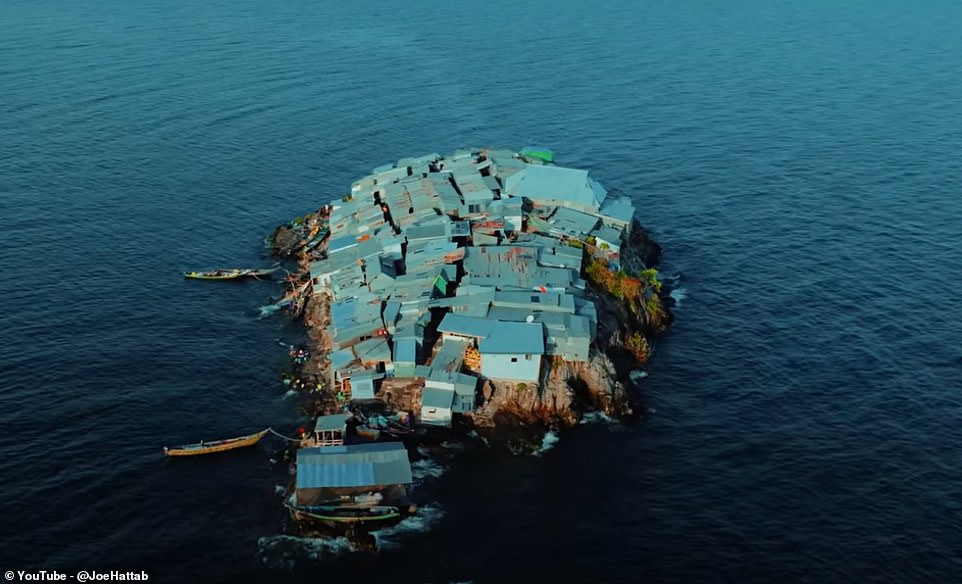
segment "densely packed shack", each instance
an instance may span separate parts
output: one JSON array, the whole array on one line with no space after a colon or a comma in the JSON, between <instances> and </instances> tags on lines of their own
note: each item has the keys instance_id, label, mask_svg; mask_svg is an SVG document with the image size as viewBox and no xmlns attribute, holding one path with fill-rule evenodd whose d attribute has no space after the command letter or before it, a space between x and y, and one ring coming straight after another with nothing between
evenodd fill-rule
<instances>
[{"instance_id":1,"label":"densely packed shack","mask_svg":"<svg viewBox=\"0 0 962 584\"><path fill-rule=\"evenodd\" d=\"M336 405L374 400L411 413L417 425L450 426L460 415L480 426L491 425L496 410L528 400L546 416L571 417L579 381L592 386L592 378L603 378L599 394L618 394L618 382L605 350L616 345L639 362L649 353L648 337L666 327L669 319L657 273L650 267L659 253L636 220L632 199L610 193L586 171L554 165L547 150L465 149L446 156L429 154L382 166L352 184L350 193L325 205L320 212L278 230L273 242L297 242L285 248L301 260L302 277L293 284L298 308L306 307L307 322L321 360L313 366ZM558 392L557 383L569 385Z\"/></svg>"}]
</instances>

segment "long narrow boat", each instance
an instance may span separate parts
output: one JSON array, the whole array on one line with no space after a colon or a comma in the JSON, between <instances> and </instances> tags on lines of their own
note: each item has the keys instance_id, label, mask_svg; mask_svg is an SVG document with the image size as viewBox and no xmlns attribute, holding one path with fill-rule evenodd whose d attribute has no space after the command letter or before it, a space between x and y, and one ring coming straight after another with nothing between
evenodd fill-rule
<instances>
[{"instance_id":1,"label":"long narrow boat","mask_svg":"<svg viewBox=\"0 0 962 584\"><path fill-rule=\"evenodd\" d=\"M266 276L280 269L278 266L274 268L252 269L222 269L206 271L191 271L184 274L185 278L191 279L214 280L228 280L252 277L256 278L262 276Z\"/></svg>"},{"instance_id":2,"label":"long narrow boat","mask_svg":"<svg viewBox=\"0 0 962 584\"><path fill-rule=\"evenodd\" d=\"M394 520L401 517L401 510L395 506L384 505L363 507L330 505L320 505L298 506L287 504L288 508L296 519L311 519L331 524L358 523L367 523Z\"/></svg>"},{"instance_id":3,"label":"long narrow boat","mask_svg":"<svg viewBox=\"0 0 962 584\"><path fill-rule=\"evenodd\" d=\"M190 456L208 454L241 448L251 446L257 443L271 429L269 428L257 433L235 438L207 442L203 441L192 444L163 448L165 456Z\"/></svg>"}]
</instances>

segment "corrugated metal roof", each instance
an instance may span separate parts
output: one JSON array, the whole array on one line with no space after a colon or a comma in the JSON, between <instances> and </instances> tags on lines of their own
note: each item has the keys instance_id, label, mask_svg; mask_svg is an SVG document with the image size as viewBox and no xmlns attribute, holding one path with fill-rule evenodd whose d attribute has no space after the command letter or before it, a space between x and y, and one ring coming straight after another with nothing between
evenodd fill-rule
<instances>
[{"instance_id":1,"label":"corrugated metal roof","mask_svg":"<svg viewBox=\"0 0 962 584\"><path fill-rule=\"evenodd\" d=\"M433 223L431 224L423 224L413 225L404 230L404 234L409 242L422 240L441 239L448 239L448 227L442 223Z\"/></svg>"},{"instance_id":2,"label":"corrugated metal roof","mask_svg":"<svg viewBox=\"0 0 962 584\"><path fill-rule=\"evenodd\" d=\"M351 377L351 400L368 400L375 399L375 390L373 380L369 377L357 377L353 375Z\"/></svg>"},{"instance_id":3,"label":"corrugated metal roof","mask_svg":"<svg viewBox=\"0 0 962 584\"><path fill-rule=\"evenodd\" d=\"M563 332L566 330L565 321L565 313L555 312L534 312L530 309L502 307L491 307L488 312L487 318L501 321L526 322L529 317L533 318L532 322L544 324L546 329L555 333Z\"/></svg>"},{"instance_id":4,"label":"corrugated metal roof","mask_svg":"<svg viewBox=\"0 0 962 584\"><path fill-rule=\"evenodd\" d=\"M598 182L589 177L588 171L556 166L536 166L529 165L522 171L506 179L506 191L512 196L523 196L534 200L566 202L589 208L598 209L606 198L607 192Z\"/></svg>"},{"instance_id":5,"label":"corrugated metal roof","mask_svg":"<svg viewBox=\"0 0 962 584\"><path fill-rule=\"evenodd\" d=\"M479 342L479 352L493 354L544 354L544 341L543 326L539 323L498 322L493 324L490 335Z\"/></svg>"},{"instance_id":6,"label":"corrugated metal roof","mask_svg":"<svg viewBox=\"0 0 962 584\"><path fill-rule=\"evenodd\" d=\"M471 284L508 289L512 288L525 289L583 287L583 283L571 268L556 268L537 266L537 260L539 252L538 248L519 246L484 246L466 248L463 266Z\"/></svg>"},{"instance_id":7,"label":"corrugated metal roof","mask_svg":"<svg viewBox=\"0 0 962 584\"><path fill-rule=\"evenodd\" d=\"M460 396L465 396L474 397L476 393L478 378L474 376L461 373L457 373L454 378L455 384L455 393Z\"/></svg>"},{"instance_id":8,"label":"corrugated metal roof","mask_svg":"<svg viewBox=\"0 0 962 584\"><path fill-rule=\"evenodd\" d=\"M362 341L354 347L355 352L360 360L367 363L381 361L391 361L391 356L389 347L385 338L381 337L377 337Z\"/></svg>"},{"instance_id":9,"label":"corrugated metal roof","mask_svg":"<svg viewBox=\"0 0 962 584\"><path fill-rule=\"evenodd\" d=\"M357 236L350 234L330 239L328 243L328 253L331 254L353 247L357 246Z\"/></svg>"},{"instance_id":10,"label":"corrugated metal roof","mask_svg":"<svg viewBox=\"0 0 962 584\"><path fill-rule=\"evenodd\" d=\"M618 229L608 226L601 226L592 233L598 240L621 246L621 236L624 231L622 229Z\"/></svg>"},{"instance_id":11,"label":"corrugated metal roof","mask_svg":"<svg viewBox=\"0 0 962 584\"><path fill-rule=\"evenodd\" d=\"M404 363L414 363L416 359L416 340L413 338L405 338L399 339L395 338L393 341L394 345L394 352L393 359L395 363L399 362Z\"/></svg>"},{"instance_id":12,"label":"corrugated metal roof","mask_svg":"<svg viewBox=\"0 0 962 584\"><path fill-rule=\"evenodd\" d=\"M331 367L335 370L340 371L355 363L356 363L360 366L353 351L349 349L343 349L341 350L332 351L329 356Z\"/></svg>"},{"instance_id":13,"label":"corrugated metal roof","mask_svg":"<svg viewBox=\"0 0 962 584\"><path fill-rule=\"evenodd\" d=\"M563 245L559 245L555 247L544 247L540 248L539 257L539 264L547 267L554 267L575 268L580 267L583 253L582 248L576 248Z\"/></svg>"},{"instance_id":14,"label":"corrugated metal roof","mask_svg":"<svg viewBox=\"0 0 962 584\"><path fill-rule=\"evenodd\" d=\"M426 387L422 393L422 407L450 409L452 407L456 391L452 390L430 387Z\"/></svg>"},{"instance_id":15,"label":"corrugated metal roof","mask_svg":"<svg viewBox=\"0 0 962 584\"><path fill-rule=\"evenodd\" d=\"M476 246L496 246L501 242L499 237L478 232L472 236L473 242Z\"/></svg>"},{"instance_id":16,"label":"corrugated metal roof","mask_svg":"<svg viewBox=\"0 0 962 584\"><path fill-rule=\"evenodd\" d=\"M497 291L491 305L512 308L521 308L530 310L574 313L575 309L573 295L554 292L502 291Z\"/></svg>"},{"instance_id":17,"label":"corrugated metal roof","mask_svg":"<svg viewBox=\"0 0 962 584\"><path fill-rule=\"evenodd\" d=\"M297 451L297 464L296 489L335 487L356 487L379 486L397 484L408 484L412 482L411 468L406 449L401 443L395 442L377 443L309 448L303 448Z\"/></svg>"},{"instance_id":18,"label":"corrugated metal roof","mask_svg":"<svg viewBox=\"0 0 962 584\"><path fill-rule=\"evenodd\" d=\"M431 370L452 373L459 371L463 363L465 352L468 346L468 342L448 339L450 340L444 340L431 362Z\"/></svg>"},{"instance_id":19,"label":"corrugated metal roof","mask_svg":"<svg viewBox=\"0 0 962 584\"><path fill-rule=\"evenodd\" d=\"M494 166L495 172L498 176L503 176L512 174L523 170L528 166L525 162L514 157L513 152L509 155L505 152L489 152L489 156Z\"/></svg>"},{"instance_id":20,"label":"corrugated metal roof","mask_svg":"<svg viewBox=\"0 0 962 584\"><path fill-rule=\"evenodd\" d=\"M577 315L567 315L565 319L569 337L586 337L590 338L590 321L588 317Z\"/></svg>"},{"instance_id":21,"label":"corrugated metal roof","mask_svg":"<svg viewBox=\"0 0 962 584\"><path fill-rule=\"evenodd\" d=\"M429 307L434 308L451 308L456 310L465 308L472 305L479 304L486 306L491 302L496 292L493 288L484 287L480 287L464 290L465 286L459 286L457 296L444 298L432 299L429 303Z\"/></svg>"},{"instance_id":22,"label":"corrugated metal roof","mask_svg":"<svg viewBox=\"0 0 962 584\"><path fill-rule=\"evenodd\" d=\"M319 416L316 422L315 428L315 432L329 431L334 430L343 430L347 419L347 414L333 414L331 415Z\"/></svg>"},{"instance_id":23,"label":"corrugated metal roof","mask_svg":"<svg viewBox=\"0 0 962 584\"><path fill-rule=\"evenodd\" d=\"M455 174L454 179L466 203L485 201L490 201L494 198L494 194L476 170L472 169L470 173L466 174Z\"/></svg>"},{"instance_id":24,"label":"corrugated metal roof","mask_svg":"<svg viewBox=\"0 0 962 584\"><path fill-rule=\"evenodd\" d=\"M383 321L388 328L392 327L397 323L401 308L401 302L396 299L391 299L386 302L383 314Z\"/></svg>"},{"instance_id":25,"label":"corrugated metal roof","mask_svg":"<svg viewBox=\"0 0 962 584\"><path fill-rule=\"evenodd\" d=\"M492 191L501 191L501 186L499 182L492 176L488 175L489 176L482 176L482 180L487 188Z\"/></svg>"},{"instance_id":26,"label":"corrugated metal roof","mask_svg":"<svg viewBox=\"0 0 962 584\"><path fill-rule=\"evenodd\" d=\"M492 323L482 318L469 317L454 313L446 314L437 328L439 332L466 336L483 338L488 336L491 332Z\"/></svg>"},{"instance_id":27,"label":"corrugated metal roof","mask_svg":"<svg viewBox=\"0 0 962 584\"><path fill-rule=\"evenodd\" d=\"M601 208L599 214L608 218L614 219L621 223L628 224L632 222L634 216L635 210L630 198L625 196L616 198L607 198Z\"/></svg>"},{"instance_id":28,"label":"corrugated metal roof","mask_svg":"<svg viewBox=\"0 0 962 584\"><path fill-rule=\"evenodd\" d=\"M598 217L566 207L559 207L549 220L552 230L560 231L561 233L578 238L583 238L592 231L598 222Z\"/></svg>"},{"instance_id":29,"label":"corrugated metal roof","mask_svg":"<svg viewBox=\"0 0 962 584\"><path fill-rule=\"evenodd\" d=\"M373 170L377 183L380 184L388 183L396 181L401 178L408 176L409 172L409 168L407 167L394 168L381 166Z\"/></svg>"}]
</instances>

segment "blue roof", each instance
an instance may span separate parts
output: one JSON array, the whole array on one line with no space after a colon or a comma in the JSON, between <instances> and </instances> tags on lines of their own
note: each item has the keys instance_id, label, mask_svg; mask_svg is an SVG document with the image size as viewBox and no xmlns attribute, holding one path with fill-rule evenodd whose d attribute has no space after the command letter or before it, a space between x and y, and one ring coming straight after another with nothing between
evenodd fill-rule
<instances>
[{"instance_id":1,"label":"blue roof","mask_svg":"<svg viewBox=\"0 0 962 584\"><path fill-rule=\"evenodd\" d=\"M448 339L443 341L439 349L431 361L431 365L432 370L454 372L459 370L464 360L464 355L468 345L468 341Z\"/></svg>"},{"instance_id":2,"label":"blue roof","mask_svg":"<svg viewBox=\"0 0 962 584\"><path fill-rule=\"evenodd\" d=\"M440 332L482 338L488 336L491 332L492 323L482 318L469 317L453 313L446 314L436 329Z\"/></svg>"},{"instance_id":3,"label":"blue roof","mask_svg":"<svg viewBox=\"0 0 962 584\"><path fill-rule=\"evenodd\" d=\"M337 430L343 431L347 418L347 414L331 414L331 415L318 416L315 427L315 432L320 432L324 431Z\"/></svg>"},{"instance_id":4,"label":"blue roof","mask_svg":"<svg viewBox=\"0 0 962 584\"><path fill-rule=\"evenodd\" d=\"M422 396L422 407L450 409L452 407L456 391L452 390L426 387L423 391Z\"/></svg>"},{"instance_id":5,"label":"blue roof","mask_svg":"<svg viewBox=\"0 0 962 584\"><path fill-rule=\"evenodd\" d=\"M363 362L390 361L391 355L387 340L383 337L375 337L362 341L354 346L354 350L359 359Z\"/></svg>"},{"instance_id":6,"label":"blue roof","mask_svg":"<svg viewBox=\"0 0 962 584\"><path fill-rule=\"evenodd\" d=\"M393 358L394 362L409 363L414 363L416 358L416 340L413 338L396 338L393 340L394 346L394 353Z\"/></svg>"},{"instance_id":7,"label":"blue roof","mask_svg":"<svg viewBox=\"0 0 962 584\"><path fill-rule=\"evenodd\" d=\"M351 380L351 400L368 400L375 399L375 392L372 378L366 377L356 378L352 375Z\"/></svg>"},{"instance_id":8,"label":"blue roof","mask_svg":"<svg viewBox=\"0 0 962 584\"><path fill-rule=\"evenodd\" d=\"M578 211L574 209L563 207L559 207L548 221L552 228L567 235L582 238L591 232L598 222L598 217Z\"/></svg>"},{"instance_id":9,"label":"blue roof","mask_svg":"<svg viewBox=\"0 0 962 584\"><path fill-rule=\"evenodd\" d=\"M301 489L334 487L361 487L412 483L410 462L404 445L398 442L378 443L308 448L301 448L297 453L296 489Z\"/></svg>"},{"instance_id":10,"label":"blue roof","mask_svg":"<svg viewBox=\"0 0 962 584\"><path fill-rule=\"evenodd\" d=\"M605 199L607 192L598 182L590 178L586 170L552 166L529 165L522 171L507 179L507 192L514 196L522 196L532 199L568 202L597 209Z\"/></svg>"},{"instance_id":11,"label":"blue roof","mask_svg":"<svg viewBox=\"0 0 962 584\"><path fill-rule=\"evenodd\" d=\"M496 321L493 325L491 335L479 342L479 349L480 353L497 354L544 354L544 343L543 328L540 323L529 323Z\"/></svg>"},{"instance_id":12,"label":"blue roof","mask_svg":"<svg viewBox=\"0 0 962 584\"><path fill-rule=\"evenodd\" d=\"M617 198L610 198L606 199L599 212L602 216L612 218L624 223L631 223L634 216L635 210L630 198L628 197L621 197Z\"/></svg>"},{"instance_id":13,"label":"blue roof","mask_svg":"<svg viewBox=\"0 0 962 584\"><path fill-rule=\"evenodd\" d=\"M357 361L353 352L349 349L343 349L341 350L332 351L329 356L331 367L336 370L340 370Z\"/></svg>"},{"instance_id":14,"label":"blue roof","mask_svg":"<svg viewBox=\"0 0 962 584\"><path fill-rule=\"evenodd\" d=\"M623 229L615 229L615 228L604 225L594 231L593 235L599 240L619 245L621 241L621 236L624 231Z\"/></svg>"}]
</instances>

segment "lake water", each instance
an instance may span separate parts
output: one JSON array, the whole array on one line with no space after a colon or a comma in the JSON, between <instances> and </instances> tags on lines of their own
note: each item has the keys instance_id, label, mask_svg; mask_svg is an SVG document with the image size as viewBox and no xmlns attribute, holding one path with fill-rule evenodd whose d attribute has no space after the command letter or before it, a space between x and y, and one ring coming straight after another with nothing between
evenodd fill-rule
<instances>
[{"instance_id":1,"label":"lake water","mask_svg":"<svg viewBox=\"0 0 962 584\"><path fill-rule=\"evenodd\" d=\"M809 1L527 3L358 2L64 2L7 0L0 12L0 258L6 273L0 284L0 569L145 569L156 582L352 581L357 582L945 582L962 574L962 295L955 289L962 270L962 35L962 4L945 1ZM604 185L632 195L642 221L664 248L664 270L682 273L674 328L660 342L639 390L650 415L633 427L598 421L575 428L537 458L486 452L433 454L415 468L425 505L417 517L378 537L378 553L351 552L347 543L289 539L277 487L287 479L276 439L214 459L163 462L160 446L244 434L268 426L293 430L302 418L280 384L287 348L303 331L283 318L257 319L257 308L281 291L278 284L185 282L180 272L208 267L267 265L262 241L274 226L347 192L351 181L396 158L469 146L520 148L530 143L553 147L559 163L589 169Z\"/></svg>"}]
</instances>

